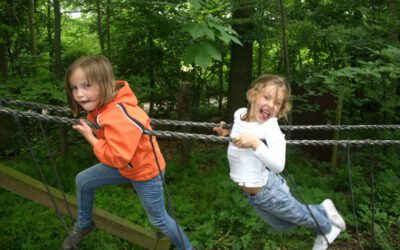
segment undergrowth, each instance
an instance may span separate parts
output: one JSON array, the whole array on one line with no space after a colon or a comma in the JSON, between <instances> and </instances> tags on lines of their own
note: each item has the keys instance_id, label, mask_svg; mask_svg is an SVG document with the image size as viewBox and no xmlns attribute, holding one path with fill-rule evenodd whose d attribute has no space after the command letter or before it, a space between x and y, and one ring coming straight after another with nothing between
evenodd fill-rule
<instances>
[{"instance_id":1,"label":"undergrowth","mask_svg":"<svg viewBox=\"0 0 400 250\"><path fill-rule=\"evenodd\" d=\"M179 164L178 150L173 142L159 142L167 160L166 180L168 192L178 220L196 249L308 249L312 247L315 236L311 229L297 227L284 233L275 232L259 218L239 189L229 178L229 169L226 157L226 146L194 143L189 163L185 165ZM285 176L293 194L299 201L309 204L317 204L330 197L347 220L348 230L334 243L335 249L355 249L361 244L367 250L371 245L371 223L372 219L371 191L368 154L362 152L351 160L351 186L349 180L349 165L345 160L334 169L327 163L316 161L297 149L289 148ZM66 234L65 228L54 211L20 197L1 188L0 193L0 249L10 250L19 249L59 249ZM388 149L384 152L376 152L375 207L375 249L395 249L399 241L398 230L399 226L400 198L397 188L399 182L398 157L395 150ZM96 163L90 148L77 142L69 146L69 157L65 159L54 153L50 158L43 148L35 148L42 153L36 155L37 159L36 164L29 152L22 149L17 155L1 159L2 163L32 177L40 179L37 162L43 170L50 186L57 187L56 169L65 190L68 194L75 195L74 178L77 173L87 167ZM133 190L127 185L102 188L96 191L95 205L139 225L155 230L150 224ZM98 230L86 237L79 249L143 249L123 240ZM63 216L70 228L73 222L69 217Z\"/></svg>"}]
</instances>

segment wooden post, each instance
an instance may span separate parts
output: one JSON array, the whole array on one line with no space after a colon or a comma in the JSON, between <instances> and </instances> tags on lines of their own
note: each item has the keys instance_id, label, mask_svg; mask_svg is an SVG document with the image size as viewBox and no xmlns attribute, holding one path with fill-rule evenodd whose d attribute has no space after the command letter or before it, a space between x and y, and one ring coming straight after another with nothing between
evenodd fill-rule
<instances>
[{"instance_id":1,"label":"wooden post","mask_svg":"<svg viewBox=\"0 0 400 250\"><path fill-rule=\"evenodd\" d=\"M169 249L171 242L163 235L135 224L99 208L94 207L93 212L93 219L97 228L133 243L144 248L149 249L158 250ZM43 183L26 175L0 164L0 187L15 193L21 196L50 208L55 209L48 193ZM50 187L50 191L59 210L63 214L68 214L68 210L64 204L62 193L57 189ZM66 199L73 215L76 219L77 209L76 199L66 194Z\"/></svg>"},{"instance_id":2,"label":"wooden post","mask_svg":"<svg viewBox=\"0 0 400 250\"><path fill-rule=\"evenodd\" d=\"M13 125L15 129L15 124L13 121L13 117L8 115L2 114L0 116L0 152L4 152L6 154L8 149L9 151L13 150L16 150L17 146L16 147L17 143L13 137L12 132Z\"/></svg>"},{"instance_id":3,"label":"wooden post","mask_svg":"<svg viewBox=\"0 0 400 250\"><path fill-rule=\"evenodd\" d=\"M63 160L66 161L66 160L68 156L68 130L66 125L62 124L60 126L60 137L61 155Z\"/></svg>"}]
</instances>

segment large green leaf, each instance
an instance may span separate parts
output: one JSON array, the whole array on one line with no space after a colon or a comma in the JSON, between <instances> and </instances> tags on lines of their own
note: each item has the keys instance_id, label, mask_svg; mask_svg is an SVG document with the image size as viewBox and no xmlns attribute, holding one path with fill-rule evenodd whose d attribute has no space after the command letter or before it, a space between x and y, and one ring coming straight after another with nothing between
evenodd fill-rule
<instances>
[{"instance_id":1,"label":"large green leaf","mask_svg":"<svg viewBox=\"0 0 400 250\"><path fill-rule=\"evenodd\" d=\"M193 22L185 25L181 28L181 31L190 33L193 39L196 39L204 36L208 38L209 39L214 40L215 38L214 31L208 27L206 23L202 22L198 22L198 23Z\"/></svg>"},{"instance_id":2,"label":"large green leaf","mask_svg":"<svg viewBox=\"0 0 400 250\"><path fill-rule=\"evenodd\" d=\"M195 39L204 36L204 28L203 28L201 23L192 23L194 22L184 25L181 29L181 31L185 32L189 32L191 35L193 39Z\"/></svg>"},{"instance_id":3,"label":"large green leaf","mask_svg":"<svg viewBox=\"0 0 400 250\"><path fill-rule=\"evenodd\" d=\"M213 59L217 60L221 60L221 54L217 47L212 41L206 40L199 43L197 43L189 45L186 49L185 57L184 61L189 64L193 63L205 69L211 64L212 60Z\"/></svg>"},{"instance_id":4,"label":"large green leaf","mask_svg":"<svg viewBox=\"0 0 400 250\"><path fill-rule=\"evenodd\" d=\"M205 69L210 65L212 61L210 56L205 53L198 53L195 58L195 64L199 66L204 69Z\"/></svg>"},{"instance_id":5,"label":"large green leaf","mask_svg":"<svg viewBox=\"0 0 400 250\"><path fill-rule=\"evenodd\" d=\"M205 41L205 42L201 44L203 49L204 49L204 52L211 57L219 61L221 61L221 54L216 45L216 44L210 41Z\"/></svg>"},{"instance_id":6,"label":"large green leaf","mask_svg":"<svg viewBox=\"0 0 400 250\"><path fill-rule=\"evenodd\" d=\"M185 63L190 64L192 63L205 69L206 68L211 64L211 56L207 54L204 48L205 47L200 44L195 43L197 44L193 44L189 45L186 49L185 58Z\"/></svg>"},{"instance_id":7,"label":"large green leaf","mask_svg":"<svg viewBox=\"0 0 400 250\"><path fill-rule=\"evenodd\" d=\"M189 2L191 6L195 9L200 9L201 7L201 3L199 1L195 0L190 0L187 2Z\"/></svg>"}]
</instances>

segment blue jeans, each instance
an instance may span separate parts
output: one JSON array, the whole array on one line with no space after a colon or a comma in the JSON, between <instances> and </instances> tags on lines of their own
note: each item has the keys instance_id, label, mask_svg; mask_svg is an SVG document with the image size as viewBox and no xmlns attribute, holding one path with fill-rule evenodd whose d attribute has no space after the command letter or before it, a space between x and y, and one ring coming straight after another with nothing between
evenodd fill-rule
<instances>
[{"instance_id":1,"label":"blue jeans","mask_svg":"<svg viewBox=\"0 0 400 250\"><path fill-rule=\"evenodd\" d=\"M263 187L261 191L254 195L245 194L248 198L248 202L255 208L257 212L264 220L268 224L275 229L280 231L284 231L294 227L294 226L301 225L311 228L318 234L325 234L331 231L331 225L329 221L325 210L322 205L308 205L309 210L306 205L302 204L292 196L285 180L281 176L271 172L269 176L267 184ZM311 209L312 215L310 212Z\"/></svg>"},{"instance_id":2,"label":"blue jeans","mask_svg":"<svg viewBox=\"0 0 400 250\"><path fill-rule=\"evenodd\" d=\"M82 228L88 227L92 222L92 211L93 207L95 190L100 187L110 185L114 185L126 183L131 183L136 191L142 205L146 212L150 222L168 237L177 249L193 249L190 242L177 223L170 217L165 208L163 193L163 187L161 177L160 175L152 179L145 181L136 181L125 178L120 174L116 168L113 168L101 163L99 163L79 173L76 177L76 185L78 212L77 227Z\"/></svg>"}]
</instances>

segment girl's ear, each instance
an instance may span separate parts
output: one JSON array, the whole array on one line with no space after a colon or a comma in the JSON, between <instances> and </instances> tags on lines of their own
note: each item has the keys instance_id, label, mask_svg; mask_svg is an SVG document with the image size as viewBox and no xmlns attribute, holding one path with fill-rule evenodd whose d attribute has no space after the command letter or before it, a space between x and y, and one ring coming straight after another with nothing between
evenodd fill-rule
<instances>
[{"instance_id":1,"label":"girl's ear","mask_svg":"<svg viewBox=\"0 0 400 250\"><path fill-rule=\"evenodd\" d=\"M253 103L255 101L256 97L256 92L254 91L250 91L248 95L248 101L249 103Z\"/></svg>"}]
</instances>

